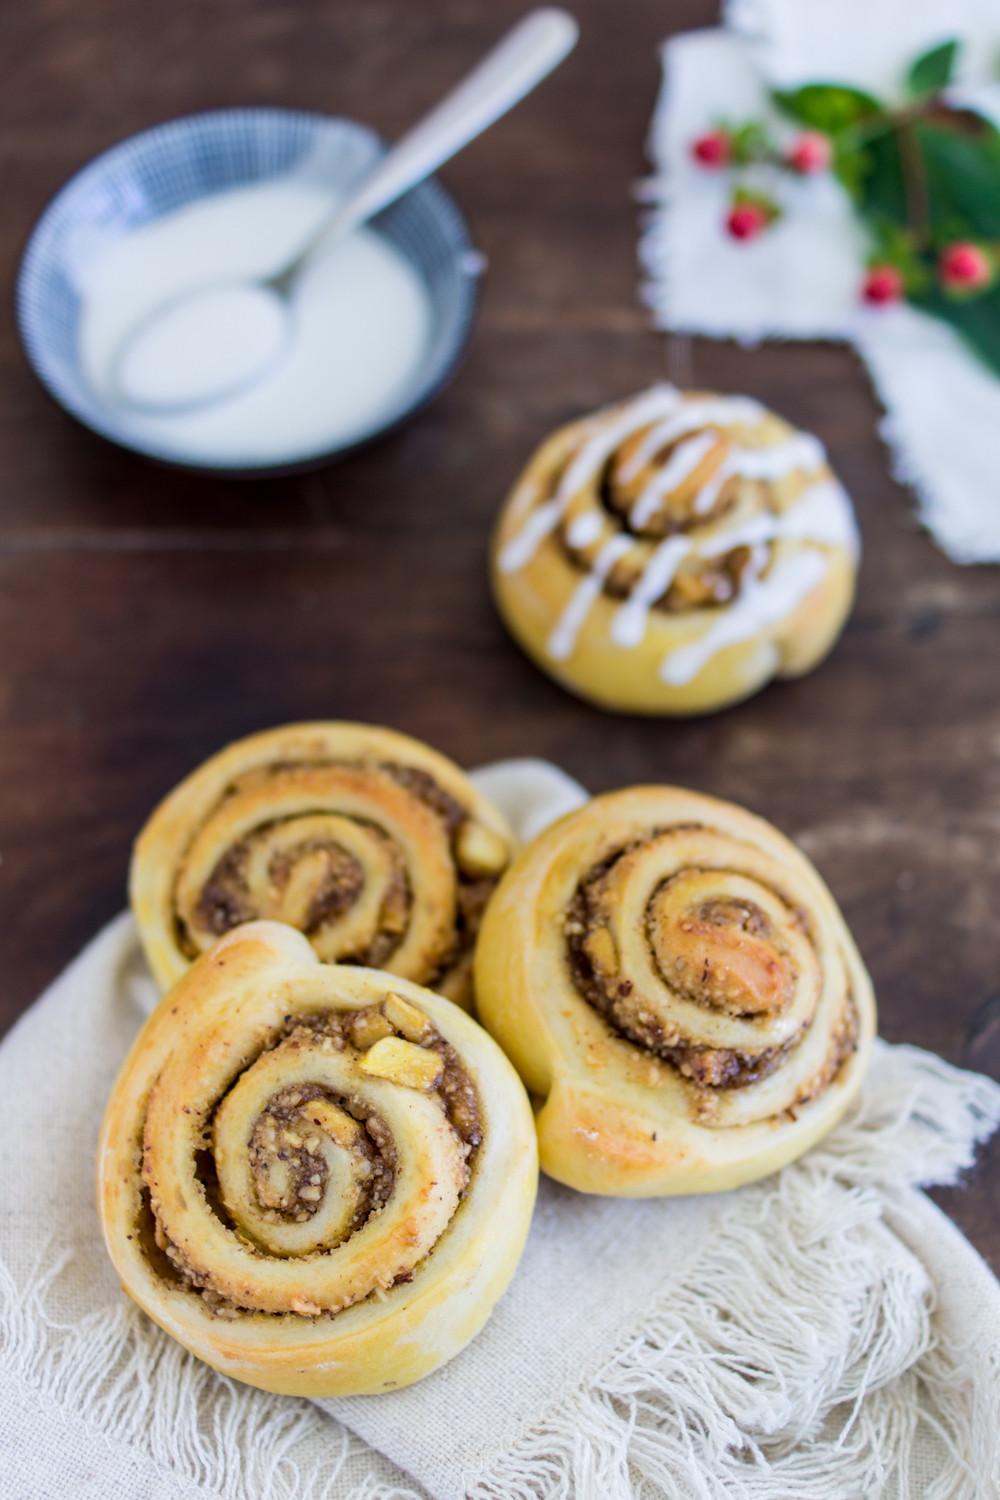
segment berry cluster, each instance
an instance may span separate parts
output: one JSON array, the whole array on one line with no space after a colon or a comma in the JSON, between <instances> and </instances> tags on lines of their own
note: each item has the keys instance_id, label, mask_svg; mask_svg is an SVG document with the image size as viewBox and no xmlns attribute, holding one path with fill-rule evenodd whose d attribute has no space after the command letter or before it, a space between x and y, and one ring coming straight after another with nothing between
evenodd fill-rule
<instances>
[{"instance_id":1,"label":"berry cluster","mask_svg":"<svg viewBox=\"0 0 1000 1500\"><path fill-rule=\"evenodd\" d=\"M1000 128L970 104L957 104L948 92L957 75L961 44L957 38L940 42L911 62L892 100L880 99L848 82L805 82L789 90L771 90L774 127L758 119L739 124L720 122L689 145L698 168L730 174L725 230L734 241L745 245L759 239L781 215L780 184L829 174L843 189L869 240L867 264L859 269L858 299L874 309L905 302L952 326L967 348L1000 378Z\"/></svg>"},{"instance_id":2,"label":"berry cluster","mask_svg":"<svg viewBox=\"0 0 1000 1500\"><path fill-rule=\"evenodd\" d=\"M991 288L997 277L997 260L992 248L967 240L955 240L944 247L938 256L935 269L938 283L944 291L954 297L973 296ZM862 298L870 304L884 305L900 301L906 296L906 278L897 265L876 260L869 265L862 287Z\"/></svg>"},{"instance_id":3,"label":"berry cluster","mask_svg":"<svg viewBox=\"0 0 1000 1500\"><path fill-rule=\"evenodd\" d=\"M787 150L779 153L760 128L744 127L738 130L719 126L694 141L691 148L693 157L701 166L712 169L743 165L753 161L770 160L801 176L813 175L828 170L832 162L832 149L829 137L818 131L804 131ZM752 142L746 139L752 129L754 138Z\"/></svg>"},{"instance_id":4,"label":"berry cluster","mask_svg":"<svg viewBox=\"0 0 1000 1500\"><path fill-rule=\"evenodd\" d=\"M802 131L785 150L778 150L762 127L755 123L737 127L719 125L691 142L691 155L700 167L711 171L765 164L805 178L832 170L835 152L829 135L817 130ZM934 274L941 289L952 297L970 297L990 289L997 279L1000 264L992 247L969 240L957 239L943 246L937 257ZM733 190L725 222L726 232L736 241L745 243L760 237L783 213L779 205L767 194L738 185ZM907 295L908 277L899 264L876 255L868 265L859 294L869 304L883 306L903 300Z\"/></svg>"},{"instance_id":5,"label":"berry cluster","mask_svg":"<svg viewBox=\"0 0 1000 1500\"><path fill-rule=\"evenodd\" d=\"M832 147L829 137L822 132L810 130L801 133L786 150L781 150L760 125L751 124L736 128L720 125L695 140L691 148L692 157L703 169L718 170L766 164L802 177L823 173L831 167ZM755 239L782 215L780 206L767 194L738 185L733 192L726 220L726 230L734 239L744 242Z\"/></svg>"}]
</instances>

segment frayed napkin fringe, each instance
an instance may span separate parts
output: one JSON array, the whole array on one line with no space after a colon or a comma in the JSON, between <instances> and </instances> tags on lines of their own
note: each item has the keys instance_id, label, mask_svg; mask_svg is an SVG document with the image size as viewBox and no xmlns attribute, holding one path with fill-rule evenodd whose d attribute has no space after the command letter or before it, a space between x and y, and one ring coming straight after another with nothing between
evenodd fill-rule
<instances>
[{"instance_id":1,"label":"frayed napkin fringe","mask_svg":"<svg viewBox=\"0 0 1000 1500\"><path fill-rule=\"evenodd\" d=\"M1000 1124L1000 1087L915 1048L879 1045L861 1106L812 1154L763 1183L734 1195L718 1230L611 1360L580 1388L553 1406L515 1446L465 1478L470 1500L625 1500L653 1492L670 1497L823 1500L842 1495L921 1495L924 1500L975 1500L996 1464L997 1412L968 1384L959 1355L935 1329L932 1286L924 1266L882 1220L887 1206L904 1213L907 1194L916 1183L950 1182L972 1162L975 1145ZM221 1377L164 1335L130 1303L60 1326L46 1314L47 1294L69 1259L65 1256L38 1270L23 1291L0 1265L2 1364L15 1379L115 1441L144 1450L163 1472L187 1478L226 1500L316 1500L333 1492L351 1445L307 1402L265 1394ZM933 1434L938 1473L915 1491L908 1477L920 1427ZM416 1493L367 1479L349 1500L417 1500ZM321 1436L332 1450L321 1470L295 1462L298 1445Z\"/></svg>"},{"instance_id":2,"label":"frayed napkin fringe","mask_svg":"<svg viewBox=\"0 0 1000 1500\"><path fill-rule=\"evenodd\" d=\"M184 1478L223 1500L327 1500L334 1492L354 1441L307 1401L265 1393L222 1377L165 1335L130 1302L92 1314L69 1326L53 1323L46 1311L47 1294L70 1257L65 1254L38 1272L26 1290L20 1292L8 1270L0 1262L0 1328L2 1369L43 1402L71 1411L115 1444L144 1451L168 1479ZM416 1492L367 1479L344 1500L421 1500ZM312 1437L331 1450L328 1461L302 1469L296 1459L295 1448Z\"/></svg>"},{"instance_id":3,"label":"frayed napkin fringe","mask_svg":"<svg viewBox=\"0 0 1000 1500\"><path fill-rule=\"evenodd\" d=\"M861 1108L808 1158L732 1200L732 1213L620 1351L586 1386L555 1406L517 1445L467 1481L469 1500L630 1500L637 1494L733 1500L829 1500L833 1496L921 1496L923 1500L976 1500L997 1463L998 1414L962 1374L962 1350L951 1347L934 1325L933 1290L924 1265L882 1221L887 1203L905 1213L906 1190L917 1183L949 1183L971 1163L975 1146L1000 1124L1000 1087L914 1048L880 1046ZM921 1426L935 1451L936 1473L913 1485L914 1452Z\"/></svg>"}]
</instances>

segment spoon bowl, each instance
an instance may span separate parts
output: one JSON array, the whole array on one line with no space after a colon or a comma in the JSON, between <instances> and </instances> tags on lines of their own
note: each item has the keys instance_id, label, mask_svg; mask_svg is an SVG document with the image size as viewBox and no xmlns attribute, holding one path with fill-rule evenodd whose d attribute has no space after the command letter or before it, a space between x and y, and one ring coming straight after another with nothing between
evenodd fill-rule
<instances>
[{"instance_id":1,"label":"spoon bowl","mask_svg":"<svg viewBox=\"0 0 1000 1500\"><path fill-rule=\"evenodd\" d=\"M114 369L114 385L131 406L152 411L176 413L199 408L208 402L226 399L258 381L282 356L290 340L290 323L283 298L267 284L249 282L212 285L172 301L134 329L121 350ZM191 347L198 346L200 357L193 364L190 358Z\"/></svg>"}]
</instances>

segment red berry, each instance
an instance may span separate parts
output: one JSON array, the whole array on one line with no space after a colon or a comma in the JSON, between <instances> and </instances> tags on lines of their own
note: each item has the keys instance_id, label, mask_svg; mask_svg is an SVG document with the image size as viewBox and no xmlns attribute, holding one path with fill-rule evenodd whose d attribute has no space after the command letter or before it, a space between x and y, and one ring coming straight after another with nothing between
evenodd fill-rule
<instances>
[{"instance_id":1,"label":"red berry","mask_svg":"<svg viewBox=\"0 0 1000 1500\"><path fill-rule=\"evenodd\" d=\"M749 202L739 202L731 208L726 223L727 230L731 236L739 240L749 240L758 236L769 224L769 215L760 204Z\"/></svg>"},{"instance_id":2,"label":"red berry","mask_svg":"<svg viewBox=\"0 0 1000 1500\"><path fill-rule=\"evenodd\" d=\"M879 305L885 305L901 300L904 294L904 285L902 275L895 266L888 264L878 264L869 268L862 289L862 295L865 301Z\"/></svg>"},{"instance_id":3,"label":"red berry","mask_svg":"<svg viewBox=\"0 0 1000 1500\"><path fill-rule=\"evenodd\" d=\"M986 253L974 243L958 241L948 246L941 254L938 261L938 274L943 287L954 290L973 291L987 287L993 279L994 270L992 262Z\"/></svg>"},{"instance_id":4,"label":"red berry","mask_svg":"<svg viewBox=\"0 0 1000 1500\"><path fill-rule=\"evenodd\" d=\"M826 172L831 166L833 155L831 142L828 136L818 131L805 131L795 142L787 155L786 160L789 167L805 176Z\"/></svg>"},{"instance_id":5,"label":"red berry","mask_svg":"<svg viewBox=\"0 0 1000 1500\"><path fill-rule=\"evenodd\" d=\"M731 156L731 139L727 132L720 130L715 130L695 140L691 148L693 157L701 166L714 169L725 167L729 163Z\"/></svg>"}]
</instances>

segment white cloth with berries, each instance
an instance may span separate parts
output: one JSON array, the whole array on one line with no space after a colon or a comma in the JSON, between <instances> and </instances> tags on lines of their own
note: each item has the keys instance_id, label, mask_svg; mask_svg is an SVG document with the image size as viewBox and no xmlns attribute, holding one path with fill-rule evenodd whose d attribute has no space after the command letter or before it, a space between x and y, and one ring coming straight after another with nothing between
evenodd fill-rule
<instances>
[{"instance_id":1,"label":"white cloth with berries","mask_svg":"<svg viewBox=\"0 0 1000 1500\"><path fill-rule=\"evenodd\" d=\"M827 172L790 174L763 167L742 175L751 189L777 201L783 215L767 228L746 211L731 223L731 175L697 162L691 147L721 122L763 121L791 151L800 132L770 104L769 90L820 81L849 83L889 98L898 97L903 74L916 56L953 36L962 38L958 82L948 97L972 104L1000 124L1000 85L995 81L1000 49L1000 4L989 0L841 0L728 0L723 27L681 34L664 45L664 83L652 126L650 146L656 173L648 189L652 207L642 245L646 296L660 328L754 343L765 338L835 339L853 342L863 356L886 414L880 430L891 451L895 476L913 487L920 502L921 518L948 556L960 563L1000 561L1000 380L970 354L952 328L902 302L866 303L863 294L868 243L841 185Z\"/></svg>"}]
</instances>

